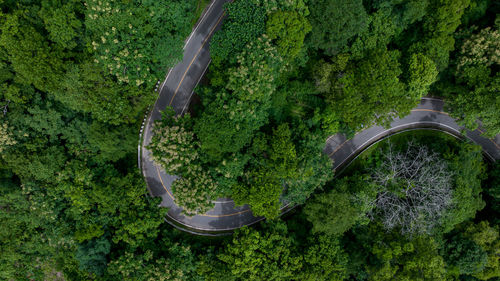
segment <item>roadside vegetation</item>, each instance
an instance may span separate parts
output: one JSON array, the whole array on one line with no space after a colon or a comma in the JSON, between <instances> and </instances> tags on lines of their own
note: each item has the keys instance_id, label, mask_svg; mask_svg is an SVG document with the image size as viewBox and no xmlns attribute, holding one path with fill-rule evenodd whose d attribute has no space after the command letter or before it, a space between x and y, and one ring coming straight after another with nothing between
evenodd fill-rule
<instances>
[{"instance_id":1,"label":"roadside vegetation","mask_svg":"<svg viewBox=\"0 0 500 281\"><path fill-rule=\"evenodd\" d=\"M500 133L499 63L500 35L500 4L486 0L238 0L225 5L227 17L210 42L211 62L204 83L195 90L201 101L184 116L175 116L169 108L155 125L155 133L150 148L154 159L169 173L179 176L172 187L176 201L189 216L209 210L217 197L232 197L238 205L249 204L254 214L268 218L267 222L238 230L230 237L208 239L181 233L164 222L165 208L158 208L160 198L148 198L145 183L136 167L138 133L145 111L155 101L154 85L182 58L183 46L202 7L210 3L204 0L134 1L95 0L83 1L4 1L0 1L0 254L0 280L434 280L494 280L500 278L500 165L483 161L479 147L435 134L409 134L396 136L361 155L343 174L333 175L331 162L322 151L327 136L340 132L350 135L373 124L388 125L393 118L407 115L424 95L444 97L451 115L472 130L476 128L480 119L488 137ZM284 218L279 217L282 204L303 204Z\"/></svg>"}]
</instances>

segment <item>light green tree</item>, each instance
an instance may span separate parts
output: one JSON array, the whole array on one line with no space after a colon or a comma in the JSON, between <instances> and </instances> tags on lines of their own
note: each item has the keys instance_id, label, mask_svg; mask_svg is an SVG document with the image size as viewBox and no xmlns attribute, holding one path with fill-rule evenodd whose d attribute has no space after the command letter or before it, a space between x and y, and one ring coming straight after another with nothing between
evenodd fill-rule
<instances>
[{"instance_id":1,"label":"light green tree","mask_svg":"<svg viewBox=\"0 0 500 281\"><path fill-rule=\"evenodd\" d=\"M300 271L302 266L302 257L296 254L293 244L293 240L287 234L287 226L283 223L274 223L267 226L264 231L258 231L252 228L245 227L236 231L235 235L232 241L218 257L222 261L228 264L234 276L239 279L248 280L293 280Z\"/></svg>"}]
</instances>

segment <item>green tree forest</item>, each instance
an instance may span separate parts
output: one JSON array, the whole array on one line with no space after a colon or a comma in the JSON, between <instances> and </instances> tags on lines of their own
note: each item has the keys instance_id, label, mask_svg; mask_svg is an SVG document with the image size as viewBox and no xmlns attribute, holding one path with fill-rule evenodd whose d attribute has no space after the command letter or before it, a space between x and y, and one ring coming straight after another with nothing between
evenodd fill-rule
<instances>
[{"instance_id":1,"label":"green tree forest","mask_svg":"<svg viewBox=\"0 0 500 281\"><path fill-rule=\"evenodd\" d=\"M398 134L367 150L342 173L334 175L331 161L323 150L327 137L338 132L351 136L372 125L387 126L394 118L408 115L424 95L444 98L450 115L471 131L481 125L489 138L500 133L500 2L493 0L238 0L225 4L226 18L210 40L211 63L204 78L195 90L196 102L183 117L166 108L160 121L156 122L150 148L154 160L170 174L180 176L171 186L176 201L188 216L210 210L216 197L231 197L237 205L249 204L254 214L268 220L221 237L204 237L181 232L163 221L168 209L158 207L162 199L150 197L137 164L137 144L144 115L157 97L153 87L182 59L184 43L207 0L0 0L0 280L184 280L188 281L285 280L423 280L500 280L500 164L487 161L478 146L435 132L415 132ZM299 206L281 217L283 203Z\"/></svg>"}]
</instances>

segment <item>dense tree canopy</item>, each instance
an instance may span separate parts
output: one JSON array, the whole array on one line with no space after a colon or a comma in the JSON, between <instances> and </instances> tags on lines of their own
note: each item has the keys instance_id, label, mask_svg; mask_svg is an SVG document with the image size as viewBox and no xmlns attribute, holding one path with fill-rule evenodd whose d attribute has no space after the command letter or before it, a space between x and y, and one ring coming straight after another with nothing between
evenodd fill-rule
<instances>
[{"instance_id":1,"label":"dense tree canopy","mask_svg":"<svg viewBox=\"0 0 500 281\"><path fill-rule=\"evenodd\" d=\"M210 42L211 64L196 90L188 115L175 116L169 107L155 126L150 149L152 159L167 173L177 176L170 189L187 216L208 212L218 197L232 197L237 205L249 204L254 214L270 220L235 231L232 237L202 238L178 231L164 221L167 210L159 207L160 199L146 196L147 187L137 168L137 140L144 114L157 97L152 88L182 56L183 47L198 13L211 3L203 0L111 0L25 1L0 0L0 280L229 280L497 280L500 276L500 164L485 163L478 147L442 136L414 133L395 135L392 153L383 142L358 157L349 168L334 178L331 161L323 151L326 137L339 132L350 136L373 124L389 124L393 118L406 116L424 95L444 97L451 115L470 130L481 126L489 138L500 132L499 67L499 3L487 0L234 0L224 6L227 15ZM419 150L408 150L409 135L417 138ZM279 217L284 206L295 206L288 216Z\"/></svg>"}]
</instances>

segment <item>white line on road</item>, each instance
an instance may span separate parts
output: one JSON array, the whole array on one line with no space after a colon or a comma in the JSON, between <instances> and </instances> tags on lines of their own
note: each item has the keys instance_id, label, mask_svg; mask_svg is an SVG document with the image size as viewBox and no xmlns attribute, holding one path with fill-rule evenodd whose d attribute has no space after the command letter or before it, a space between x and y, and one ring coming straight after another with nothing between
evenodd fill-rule
<instances>
[{"instance_id":1,"label":"white line on road","mask_svg":"<svg viewBox=\"0 0 500 281\"><path fill-rule=\"evenodd\" d=\"M183 115L186 108L189 104L192 96L194 92L194 87L193 90L190 95L184 106L182 112L181 110L181 115ZM198 85L200 81L205 74L206 70L207 71L209 64L210 66L211 60L212 59L210 59L202 74L195 85Z\"/></svg>"},{"instance_id":2,"label":"white line on road","mask_svg":"<svg viewBox=\"0 0 500 281\"><path fill-rule=\"evenodd\" d=\"M190 41L192 37L195 33L198 27L198 25L199 27L208 13L209 15L209 12L213 5L217 0L213 0L209 7L208 7L206 11L201 19L202 20L199 20L197 25L196 26L193 30L185 44L183 48L183 50L185 50Z\"/></svg>"},{"instance_id":3,"label":"white line on road","mask_svg":"<svg viewBox=\"0 0 500 281\"><path fill-rule=\"evenodd\" d=\"M339 163L336 167L340 166L348 159L353 155L358 152L364 150L363 148L366 144L372 142L373 138L378 138L379 136L398 128L409 126L417 124L428 124L437 125L438 129L440 126L445 127L446 127L460 135L461 133L460 131L452 127L442 123L429 121L423 122L418 121L420 122L414 122L403 124L393 127L388 130L384 130L384 131L377 134L369 139L357 147L360 148L353 151L353 152L348 155L348 157L345 157L343 161ZM389 135L393 134L389 133Z\"/></svg>"}]
</instances>

